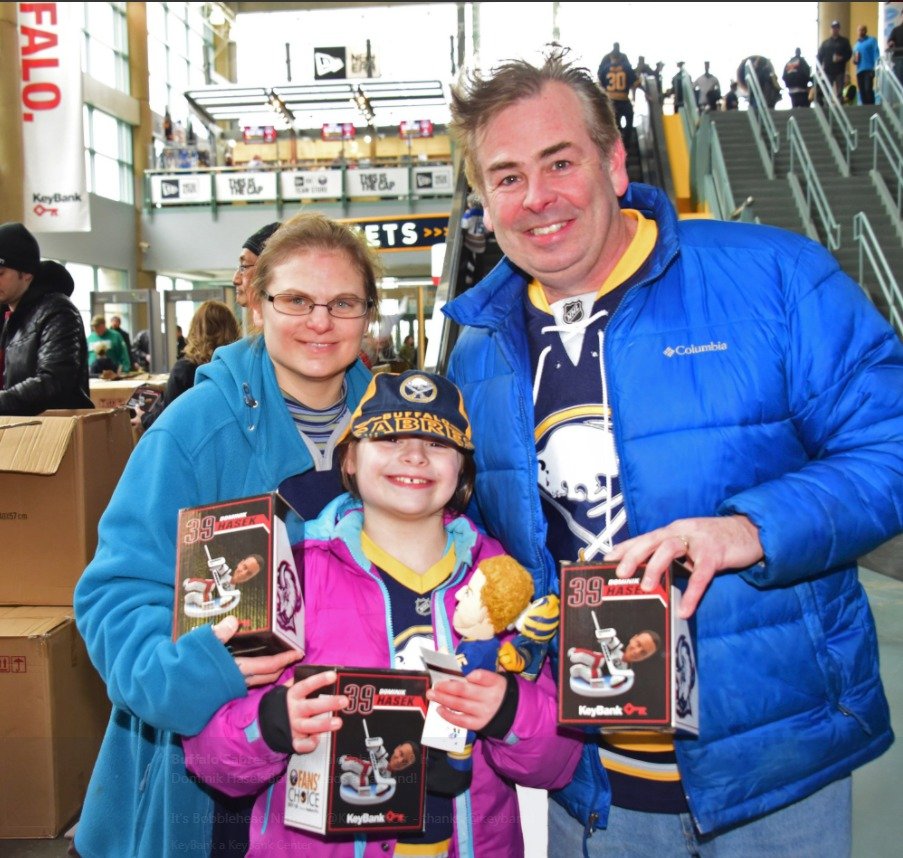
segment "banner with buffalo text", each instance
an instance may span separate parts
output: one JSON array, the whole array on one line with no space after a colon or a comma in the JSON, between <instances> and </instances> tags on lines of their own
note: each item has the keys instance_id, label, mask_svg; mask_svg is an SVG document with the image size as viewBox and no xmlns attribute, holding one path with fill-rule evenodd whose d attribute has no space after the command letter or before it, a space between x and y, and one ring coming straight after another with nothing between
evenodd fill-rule
<instances>
[{"instance_id":1,"label":"banner with buffalo text","mask_svg":"<svg viewBox=\"0 0 903 858\"><path fill-rule=\"evenodd\" d=\"M74 11L80 4L24 2L17 3L20 83L20 102L24 153L24 223L33 233L90 231L90 214L85 169L83 121L82 77L80 59L81 24Z\"/></svg>"}]
</instances>

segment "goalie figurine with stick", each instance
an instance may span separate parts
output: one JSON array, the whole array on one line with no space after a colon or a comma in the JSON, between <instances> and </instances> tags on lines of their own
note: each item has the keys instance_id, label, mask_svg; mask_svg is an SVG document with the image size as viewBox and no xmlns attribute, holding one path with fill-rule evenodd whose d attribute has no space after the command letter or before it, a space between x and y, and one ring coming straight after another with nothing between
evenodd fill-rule
<instances>
[{"instance_id":1,"label":"goalie figurine with stick","mask_svg":"<svg viewBox=\"0 0 903 858\"><path fill-rule=\"evenodd\" d=\"M382 737L370 737L366 720L361 718L365 736L366 758L346 754L339 757L338 763L342 773L340 777L340 794L343 800L356 805L369 805L385 802L394 795L397 784L395 774L408 768L416 762L418 755L418 744L409 739L397 745L390 756L387 752Z\"/></svg>"},{"instance_id":2,"label":"goalie figurine with stick","mask_svg":"<svg viewBox=\"0 0 903 858\"><path fill-rule=\"evenodd\" d=\"M569 648L567 654L570 663L570 689L581 696L600 697L624 693L634 685L635 674L631 664L646 660L661 648L661 638L654 630L644 630L632 636L625 647L618 638L615 628L601 628L595 612L591 610L598 650L576 647Z\"/></svg>"},{"instance_id":3,"label":"goalie figurine with stick","mask_svg":"<svg viewBox=\"0 0 903 858\"><path fill-rule=\"evenodd\" d=\"M211 557L208 545L204 545L210 578L186 578L183 582L185 616L195 618L207 618L222 614L238 606L241 596L238 586L254 578L264 566L263 558L256 554L249 555L241 560L233 571L223 557Z\"/></svg>"}]
</instances>

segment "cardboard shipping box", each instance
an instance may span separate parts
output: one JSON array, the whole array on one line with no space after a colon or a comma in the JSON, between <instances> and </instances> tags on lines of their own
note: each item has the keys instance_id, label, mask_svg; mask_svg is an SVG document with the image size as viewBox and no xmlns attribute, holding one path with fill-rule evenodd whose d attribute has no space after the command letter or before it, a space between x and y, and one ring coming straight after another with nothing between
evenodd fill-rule
<instances>
[{"instance_id":1,"label":"cardboard shipping box","mask_svg":"<svg viewBox=\"0 0 903 858\"><path fill-rule=\"evenodd\" d=\"M111 709L102 683L89 660L84 644L76 629L71 607L0 607L0 792L0 838L56 838L79 812Z\"/></svg>"},{"instance_id":2,"label":"cardboard shipping box","mask_svg":"<svg viewBox=\"0 0 903 858\"><path fill-rule=\"evenodd\" d=\"M673 575L687 577L688 571L676 560L653 591L641 590L642 565L634 578L619 579L615 574L616 563L564 563L561 567L561 600L559 682L559 722L563 724L596 724L604 730L641 729L698 735L699 683L695 657L694 624L678 617L681 590L673 584Z\"/></svg>"},{"instance_id":3,"label":"cardboard shipping box","mask_svg":"<svg viewBox=\"0 0 903 858\"><path fill-rule=\"evenodd\" d=\"M0 417L0 545L3 551L0 567L0 605L72 605L75 584L96 550L98 521L109 501L134 444L127 411L82 409L69 411L50 411L36 417Z\"/></svg>"},{"instance_id":4,"label":"cardboard shipping box","mask_svg":"<svg viewBox=\"0 0 903 858\"><path fill-rule=\"evenodd\" d=\"M90 397L96 408L105 409L125 407L140 385L148 385L161 389L165 387L169 374L156 374L140 373L125 378L113 380L95 379L90 379Z\"/></svg>"},{"instance_id":5,"label":"cardboard shipping box","mask_svg":"<svg viewBox=\"0 0 903 858\"><path fill-rule=\"evenodd\" d=\"M180 510L178 526L173 639L203 624L214 624L231 615L239 618L239 630L229 642L229 647L235 655L261 655L291 648L304 650L304 610L302 570L296 568L291 545L303 537L303 520L278 492L269 493Z\"/></svg>"}]
</instances>

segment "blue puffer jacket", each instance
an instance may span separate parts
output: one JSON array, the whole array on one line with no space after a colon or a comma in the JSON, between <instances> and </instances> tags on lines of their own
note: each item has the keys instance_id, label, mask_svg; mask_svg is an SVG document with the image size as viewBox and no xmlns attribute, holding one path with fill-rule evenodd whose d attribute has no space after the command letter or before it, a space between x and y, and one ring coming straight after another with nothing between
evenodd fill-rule
<instances>
[{"instance_id":1,"label":"blue puffer jacket","mask_svg":"<svg viewBox=\"0 0 903 858\"><path fill-rule=\"evenodd\" d=\"M209 855L214 807L210 790L186 773L180 735L197 734L224 703L247 694L243 678L227 648L217 640L208 624L172 642L177 519L179 509L275 490L287 477L307 471L314 465L286 407L261 337L218 348L212 361L198 369L195 385L171 404L137 444L100 523L98 551L77 585L74 605L78 627L113 704L112 715L88 789L74 844L82 858L163 858L170 855ZM348 404L354 407L372 375L359 361L347 372Z\"/></svg>"},{"instance_id":2,"label":"blue puffer jacket","mask_svg":"<svg viewBox=\"0 0 903 858\"><path fill-rule=\"evenodd\" d=\"M881 754L894 740L879 674L876 634L867 599L857 579L856 558L903 529L903 346L861 291L820 245L775 228L698 220L678 222L663 192L633 184L621 202L658 222L659 240L606 327L604 353L620 463L620 478L632 534L639 534L682 517L743 513L759 527L765 563L714 579L697 612L701 736L676 741L679 764L694 819L702 832L711 832L798 800ZM558 588L556 567L547 550L537 482L530 371L522 308L525 276L506 259L482 282L443 309L452 319L466 326L452 354L449 374L462 388L477 442L476 518L534 573L539 586ZM552 796L590 828L607 823L610 793L595 747L589 743L572 784Z\"/></svg>"}]
</instances>

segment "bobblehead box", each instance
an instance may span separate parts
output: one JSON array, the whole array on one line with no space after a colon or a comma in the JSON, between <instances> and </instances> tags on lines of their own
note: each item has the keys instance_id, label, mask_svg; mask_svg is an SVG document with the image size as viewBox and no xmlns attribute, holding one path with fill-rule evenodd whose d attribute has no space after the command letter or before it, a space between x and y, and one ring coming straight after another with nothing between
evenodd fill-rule
<instances>
[{"instance_id":1,"label":"bobblehead box","mask_svg":"<svg viewBox=\"0 0 903 858\"><path fill-rule=\"evenodd\" d=\"M617 579L615 563L562 563L558 707L560 724L597 724L604 730L642 729L698 735L698 680L692 624L678 617L681 591L673 582L676 575L688 576L688 570L675 561L655 589L647 593L640 588L643 566L635 578Z\"/></svg>"},{"instance_id":2,"label":"bobblehead box","mask_svg":"<svg viewBox=\"0 0 903 858\"><path fill-rule=\"evenodd\" d=\"M425 695L430 683L428 672L300 664L295 671L295 682L330 668L337 672L336 682L319 693L347 695L350 706L338 713L344 723L338 732L321 734L318 746L312 753L291 756L287 771L285 825L327 835L357 835L363 833L411 833L423 831L426 781L425 750L420 742L428 703Z\"/></svg>"},{"instance_id":3,"label":"bobblehead box","mask_svg":"<svg viewBox=\"0 0 903 858\"><path fill-rule=\"evenodd\" d=\"M303 524L300 517L277 491L258 495L180 510L177 535L177 563L175 587L174 640L203 624L216 624L229 615L239 619L239 630L229 642L231 652L241 655L261 655L291 649L304 650L304 611L302 570L296 567L290 544L301 538Z\"/></svg>"}]
</instances>

